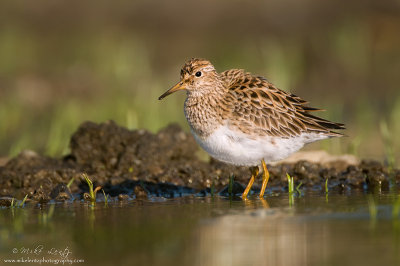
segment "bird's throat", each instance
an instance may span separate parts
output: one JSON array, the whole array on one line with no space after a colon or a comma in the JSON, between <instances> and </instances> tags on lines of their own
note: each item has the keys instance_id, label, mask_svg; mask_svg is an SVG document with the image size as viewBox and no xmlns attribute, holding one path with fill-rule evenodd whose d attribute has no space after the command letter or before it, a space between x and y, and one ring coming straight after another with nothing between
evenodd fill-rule
<instances>
[{"instance_id":1,"label":"bird's throat","mask_svg":"<svg viewBox=\"0 0 400 266\"><path fill-rule=\"evenodd\" d=\"M184 105L184 109L185 115L190 126L193 131L200 137L206 137L213 133L223 122L221 111L219 107L219 103L223 96L218 93L211 93L213 94L202 95L200 96L189 93Z\"/></svg>"}]
</instances>

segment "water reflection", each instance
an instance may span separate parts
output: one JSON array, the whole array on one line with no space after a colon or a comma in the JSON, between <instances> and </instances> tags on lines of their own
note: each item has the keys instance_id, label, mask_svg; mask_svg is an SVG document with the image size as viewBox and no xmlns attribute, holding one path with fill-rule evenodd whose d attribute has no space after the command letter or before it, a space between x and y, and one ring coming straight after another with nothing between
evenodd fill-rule
<instances>
[{"instance_id":1,"label":"water reflection","mask_svg":"<svg viewBox=\"0 0 400 266\"><path fill-rule=\"evenodd\" d=\"M238 214L224 216L219 218L200 228L197 235L199 241L198 252L195 252L197 265L309 265L315 256L324 257L329 249L328 245L331 232L326 224L309 224L288 218L287 214L279 211L274 211L266 212L263 210L242 215Z\"/></svg>"},{"instance_id":2,"label":"water reflection","mask_svg":"<svg viewBox=\"0 0 400 266\"><path fill-rule=\"evenodd\" d=\"M360 197L354 201L355 211L343 213L336 213L332 210L321 210L319 204L313 204L318 209L312 211L304 209L305 205L297 206L297 213L290 212L294 199L289 197L289 209L285 208L261 209L226 215L219 217L200 227L197 232L198 244L194 253L196 257L196 265L352 265L381 265L382 261L386 261L386 265L399 265L400 260L398 239L400 235L396 227L399 223L398 217L391 221L384 219L389 217L390 206L381 206L381 220L377 229L377 218L368 214L368 206L361 207ZM335 195L330 205L339 202L339 208L347 206ZM325 197L315 198L322 203Z\"/></svg>"},{"instance_id":3,"label":"water reflection","mask_svg":"<svg viewBox=\"0 0 400 266\"><path fill-rule=\"evenodd\" d=\"M85 265L265 265L395 265L400 263L399 250L399 216L392 218L394 212L393 199L390 195L381 195L375 199L376 217L372 228L367 195L329 195L329 203L325 199L325 195L307 195L290 199L287 194L270 196L263 200L255 199L245 200L229 200L216 197L197 198L191 197L169 200L136 201L123 204L98 204L94 207L79 202L68 205L47 206L12 209L0 209L0 258L17 258L19 254L12 254L13 248L29 248L41 245L54 248L60 251L54 258L60 257L60 252L68 248L68 257L85 259Z\"/></svg>"}]
</instances>

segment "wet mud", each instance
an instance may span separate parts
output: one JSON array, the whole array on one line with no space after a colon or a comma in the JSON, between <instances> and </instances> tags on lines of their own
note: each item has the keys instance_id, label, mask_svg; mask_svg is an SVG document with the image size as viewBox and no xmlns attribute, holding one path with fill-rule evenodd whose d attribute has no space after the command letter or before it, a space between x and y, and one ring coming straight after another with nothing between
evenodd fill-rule
<instances>
[{"instance_id":1,"label":"wet mud","mask_svg":"<svg viewBox=\"0 0 400 266\"><path fill-rule=\"evenodd\" d=\"M111 121L99 124L88 122L83 123L72 136L70 142L70 154L62 158L50 158L31 151L24 151L0 167L0 205L10 205L13 197L21 199L28 194L28 200L44 203L51 200L60 201L81 200L89 188L81 174L86 173L93 182L95 187L100 186L112 199L122 201L152 197L177 197L187 195L206 196L213 191L226 196L229 192L228 185L231 175L233 179L232 193L241 193L249 179L249 170L245 167L237 167L225 164L212 159L207 162L198 158L197 153L199 148L190 134L185 132L177 125L171 125L154 134L144 130L129 130ZM371 161L362 161L356 165L349 165L341 161L329 165L309 162L304 160L291 163L269 165L270 178L266 193L287 191L287 173L294 177L295 185L302 184L300 189L325 191L325 182L328 178L328 189L337 191L387 189L400 186L400 171L387 169L381 162ZM259 192L260 177L253 187L253 193ZM98 198L102 199L102 192L98 192Z\"/></svg>"}]
</instances>

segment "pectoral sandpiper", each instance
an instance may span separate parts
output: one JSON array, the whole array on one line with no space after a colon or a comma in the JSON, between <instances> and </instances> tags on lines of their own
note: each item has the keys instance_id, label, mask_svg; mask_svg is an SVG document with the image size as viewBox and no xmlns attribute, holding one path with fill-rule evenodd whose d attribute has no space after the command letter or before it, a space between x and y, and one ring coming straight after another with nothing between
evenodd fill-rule
<instances>
[{"instance_id":1,"label":"pectoral sandpiper","mask_svg":"<svg viewBox=\"0 0 400 266\"><path fill-rule=\"evenodd\" d=\"M208 60L200 59L191 59L181 68L180 80L177 84L160 96L159 100L174 92L186 89L187 95L184 105L184 112L193 134L198 144L212 156L218 160L231 164L243 166L250 166L251 178L241 197L245 199L251 188L255 178L259 172L259 164L263 169L263 181L259 196L263 198L269 175L265 162L271 162L281 160L302 148L305 144L331 137L339 137L343 135L332 130L345 129L343 124L331 122L313 115L310 113L321 110L307 106L308 102L293 94L280 90L263 77L253 75L240 69L233 69L218 73Z\"/></svg>"}]
</instances>

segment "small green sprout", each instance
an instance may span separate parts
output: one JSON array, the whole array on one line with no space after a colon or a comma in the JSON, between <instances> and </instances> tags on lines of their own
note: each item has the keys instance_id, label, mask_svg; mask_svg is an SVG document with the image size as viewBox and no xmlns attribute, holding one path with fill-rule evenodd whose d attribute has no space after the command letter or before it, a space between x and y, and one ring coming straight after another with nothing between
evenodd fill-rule
<instances>
[{"instance_id":1,"label":"small green sprout","mask_svg":"<svg viewBox=\"0 0 400 266\"><path fill-rule=\"evenodd\" d=\"M211 194L211 197L214 197L215 191L215 182L213 177L210 190Z\"/></svg>"},{"instance_id":2,"label":"small green sprout","mask_svg":"<svg viewBox=\"0 0 400 266\"><path fill-rule=\"evenodd\" d=\"M291 177L287 172L286 175L288 180L288 184L289 200L289 206L292 207L294 203L294 181L293 177Z\"/></svg>"},{"instance_id":3,"label":"small green sprout","mask_svg":"<svg viewBox=\"0 0 400 266\"><path fill-rule=\"evenodd\" d=\"M328 177L325 181L325 192L327 195L329 191L328 184Z\"/></svg>"},{"instance_id":4,"label":"small green sprout","mask_svg":"<svg viewBox=\"0 0 400 266\"><path fill-rule=\"evenodd\" d=\"M383 139L384 147L386 155L389 171L392 172L394 168L396 159L395 158L393 146L393 141L394 137L391 130L389 129L388 124L385 119L380 122L380 131Z\"/></svg>"},{"instance_id":5,"label":"small green sprout","mask_svg":"<svg viewBox=\"0 0 400 266\"><path fill-rule=\"evenodd\" d=\"M106 195L104 189L102 189L102 190L104 197L106 206L107 204L108 206L109 195Z\"/></svg>"},{"instance_id":6,"label":"small green sprout","mask_svg":"<svg viewBox=\"0 0 400 266\"><path fill-rule=\"evenodd\" d=\"M19 208L20 207L23 207L27 199L28 195L27 193L26 195L20 204Z\"/></svg>"},{"instance_id":7,"label":"small green sprout","mask_svg":"<svg viewBox=\"0 0 400 266\"><path fill-rule=\"evenodd\" d=\"M96 195L97 191L101 189L101 187L99 186L94 189L93 188L93 182L91 181L86 173L82 174L82 175L87 183L89 187L89 193L84 193L84 197L85 199L89 199L90 201L95 202L96 200Z\"/></svg>"},{"instance_id":8,"label":"small green sprout","mask_svg":"<svg viewBox=\"0 0 400 266\"><path fill-rule=\"evenodd\" d=\"M73 176L68 183L67 186L69 189L70 187L74 181L75 179Z\"/></svg>"},{"instance_id":9,"label":"small green sprout","mask_svg":"<svg viewBox=\"0 0 400 266\"><path fill-rule=\"evenodd\" d=\"M303 185L301 181L296 187L296 190L299 195L301 195L300 187Z\"/></svg>"},{"instance_id":10,"label":"small green sprout","mask_svg":"<svg viewBox=\"0 0 400 266\"><path fill-rule=\"evenodd\" d=\"M288 181L288 188L289 194L293 194L294 192L294 181L293 177L291 177L288 173L286 174Z\"/></svg>"}]
</instances>

